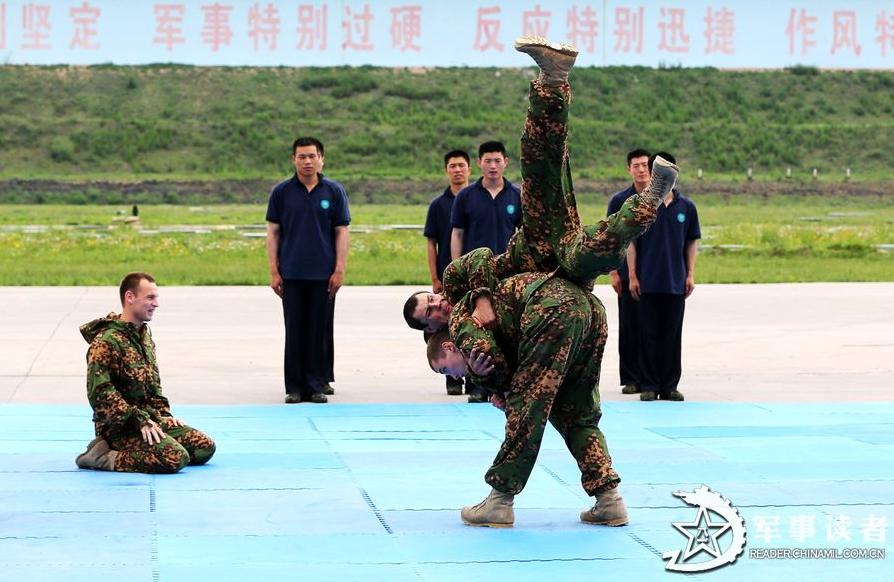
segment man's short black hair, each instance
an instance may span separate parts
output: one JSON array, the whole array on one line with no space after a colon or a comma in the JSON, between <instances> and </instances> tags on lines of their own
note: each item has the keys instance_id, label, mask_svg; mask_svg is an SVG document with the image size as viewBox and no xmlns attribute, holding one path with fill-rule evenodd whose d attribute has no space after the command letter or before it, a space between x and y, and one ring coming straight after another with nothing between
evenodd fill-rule
<instances>
[{"instance_id":1,"label":"man's short black hair","mask_svg":"<svg viewBox=\"0 0 894 582\"><path fill-rule=\"evenodd\" d=\"M133 272L126 275L122 280L119 286L119 295L122 306L124 305L125 292L130 291L135 294L138 292L141 280L146 280L151 283L156 281L150 274L143 272Z\"/></svg>"},{"instance_id":2,"label":"man's short black hair","mask_svg":"<svg viewBox=\"0 0 894 582\"><path fill-rule=\"evenodd\" d=\"M478 156L480 160L483 156L488 153L501 153L505 157L507 157L506 149L503 143L499 141L488 141L481 144L478 149Z\"/></svg>"},{"instance_id":3,"label":"man's short black hair","mask_svg":"<svg viewBox=\"0 0 894 582\"><path fill-rule=\"evenodd\" d=\"M452 150L444 155L444 165L446 169L450 159L454 158L459 157L463 158L467 164L470 164L470 157L466 151L456 149L458 150Z\"/></svg>"},{"instance_id":4,"label":"man's short black hair","mask_svg":"<svg viewBox=\"0 0 894 582\"><path fill-rule=\"evenodd\" d=\"M293 142L292 149L292 154L294 157L297 148L301 147L314 146L321 157L324 156L324 146L318 139L308 136L298 138Z\"/></svg>"},{"instance_id":5,"label":"man's short black hair","mask_svg":"<svg viewBox=\"0 0 894 582\"><path fill-rule=\"evenodd\" d=\"M426 325L414 318L414 313L418 305L418 296L421 294L426 293L426 291L419 291L412 294L405 303L403 310L403 315L409 327L416 330L426 330Z\"/></svg>"},{"instance_id":6,"label":"man's short black hair","mask_svg":"<svg viewBox=\"0 0 894 582\"><path fill-rule=\"evenodd\" d=\"M629 167L632 160L636 158L643 157L651 158L651 153L643 148L638 148L631 151L627 153L627 166Z\"/></svg>"},{"instance_id":7,"label":"man's short black hair","mask_svg":"<svg viewBox=\"0 0 894 582\"><path fill-rule=\"evenodd\" d=\"M430 368L433 360L441 358L445 355L445 351L442 346L444 342L452 342L448 330L444 329L433 333L427 340L426 353Z\"/></svg>"}]
</instances>

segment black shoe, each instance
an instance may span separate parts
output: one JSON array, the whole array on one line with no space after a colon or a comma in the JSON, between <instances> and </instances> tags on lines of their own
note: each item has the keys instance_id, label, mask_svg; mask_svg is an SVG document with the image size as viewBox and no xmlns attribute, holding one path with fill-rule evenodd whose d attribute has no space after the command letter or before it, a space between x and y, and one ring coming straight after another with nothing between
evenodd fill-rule
<instances>
[{"instance_id":1,"label":"black shoe","mask_svg":"<svg viewBox=\"0 0 894 582\"><path fill-rule=\"evenodd\" d=\"M446 391L448 395L463 395L463 386L464 384L462 379L456 379L448 377L446 381Z\"/></svg>"},{"instance_id":2,"label":"black shoe","mask_svg":"<svg viewBox=\"0 0 894 582\"><path fill-rule=\"evenodd\" d=\"M287 393L285 396L284 402L287 404L301 403L303 399L299 393Z\"/></svg>"},{"instance_id":3,"label":"black shoe","mask_svg":"<svg viewBox=\"0 0 894 582\"><path fill-rule=\"evenodd\" d=\"M468 395L468 403L483 403L488 401L486 394L480 391L474 391Z\"/></svg>"},{"instance_id":4,"label":"black shoe","mask_svg":"<svg viewBox=\"0 0 894 582\"><path fill-rule=\"evenodd\" d=\"M643 401L652 401L656 400L656 393L652 391L644 391L640 393L640 400Z\"/></svg>"},{"instance_id":5,"label":"black shoe","mask_svg":"<svg viewBox=\"0 0 894 582\"><path fill-rule=\"evenodd\" d=\"M328 399L326 395L322 393L313 393L310 397L310 402L317 403L327 403Z\"/></svg>"},{"instance_id":6,"label":"black shoe","mask_svg":"<svg viewBox=\"0 0 894 582\"><path fill-rule=\"evenodd\" d=\"M631 394L636 394L641 392L639 386L635 384L628 384L622 387L622 394L628 395Z\"/></svg>"},{"instance_id":7,"label":"black shoe","mask_svg":"<svg viewBox=\"0 0 894 582\"><path fill-rule=\"evenodd\" d=\"M659 396L661 400L678 401L684 401L684 395L680 392L675 389L667 393L663 393Z\"/></svg>"},{"instance_id":8,"label":"black shoe","mask_svg":"<svg viewBox=\"0 0 894 582\"><path fill-rule=\"evenodd\" d=\"M335 391L333 387L328 383L326 383L323 387L322 392L323 394L328 395L334 395Z\"/></svg>"}]
</instances>

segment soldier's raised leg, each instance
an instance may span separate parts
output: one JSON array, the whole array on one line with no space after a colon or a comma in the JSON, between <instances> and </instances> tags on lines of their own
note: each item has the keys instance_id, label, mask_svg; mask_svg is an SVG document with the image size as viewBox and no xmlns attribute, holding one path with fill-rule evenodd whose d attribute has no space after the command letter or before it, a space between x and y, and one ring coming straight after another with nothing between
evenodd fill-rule
<instances>
[{"instance_id":1,"label":"soldier's raised leg","mask_svg":"<svg viewBox=\"0 0 894 582\"><path fill-rule=\"evenodd\" d=\"M571 101L571 88L567 77L576 59L577 49L569 45L555 45L537 37L523 37L516 40L516 49L530 55L540 65L540 76L530 83L528 108L521 143L521 169L523 178L522 197L522 228L520 234L539 272L548 272L558 268L556 244L569 232L580 229L581 225L574 196L567 146L568 107Z\"/></svg>"},{"instance_id":2,"label":"soldier's raised leg","mask_svg":"<svg viewBox=\"0 0 894 582\"><path fill-rule=\"evenodd\" d=\"M643 192L627 201L620 211L594 225L582 226L576 207L567 148L567 123L572 91L567 78L577 56L577 49L572 46L555 44L541 37L521 37L516 42L516 49L531 55L540 68L540 76L531 83L529 94L529 107L521 143L521 164L524 181L522 192L523 226L510 243L507 253L497 259L498 272L530 270L549 272L560 266L574 282L590 286L597 275L617 267L628 244L642 233L655 219L657 206L676 180L677 168L659 157L655 163L652 181Z\"/></svg>"}]
</instances>

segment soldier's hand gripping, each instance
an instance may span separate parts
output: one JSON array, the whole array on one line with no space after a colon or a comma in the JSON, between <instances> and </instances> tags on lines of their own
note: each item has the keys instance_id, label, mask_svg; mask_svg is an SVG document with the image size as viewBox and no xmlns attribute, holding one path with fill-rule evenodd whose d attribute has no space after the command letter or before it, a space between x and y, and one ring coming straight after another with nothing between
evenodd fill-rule
<instances>
[{"instance_id":1,"label":"soldier's hand gripping","mask_svg":"<svg viewBox=\"0 0 894 582\"><path fill-rule=\"evenodd\" d=\"M476 326L483 329L490 329L494 327L497 321L493 308L490 297L482 296L475 299L475 306L472 315L472 319Z\"/></svg>"},{"instance_id":2,"label":"soldier's hand gripping","mask_svg":"<svg viewBox=\"0 0 894 582\"><path fill-rule=\"evenodd\" d=\"M144 440L147 444L151 445L161 443L159 442L167 436L158 424L151 420L149 420L141 426L141 433Z\"/></svg>"},{"instance_id":3,"label":"soldier's hand gripping","mask_svg":"<svg viewBox=\"0 0 894 582\"><path fill-rule=\"evenodd\" d=\"M474 375L483 377L492 373L494 369L491 357L476 347L471 350L468 360L469 371Z\"/></svg>"}]
</instances>

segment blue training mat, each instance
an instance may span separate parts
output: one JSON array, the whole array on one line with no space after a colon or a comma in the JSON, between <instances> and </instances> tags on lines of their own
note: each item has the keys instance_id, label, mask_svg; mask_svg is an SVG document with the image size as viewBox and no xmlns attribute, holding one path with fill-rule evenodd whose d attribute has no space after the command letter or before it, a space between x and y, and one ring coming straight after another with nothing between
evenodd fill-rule
<instances>
[{"instance_id":1,"label":"blue training mat","mask_svg":"<svg viewBox=\"0 0 894 582\"><path fill-rule=\"evenodd\" d=\"M577 514L594 503L581 489L579 469L558 434L549 426L527 489L515 499L516 524L512 529L471 528L460 523L459 508L479 501L490 491L482 478L503 439L503 416L486 405L183 406L177 415L215 438L219 450L208 466L188 467L176 475L143 475L77 470L73 461L93 436L89 408L81 406L0 405L0 562L3 579L80 581L117 578L133 581L206 580L376 580L387 581L653 579L668 576L662 553L686 548L687 538L671 524L695 521L697 510L671 494L706 484L729 500L746 522L747 546L736 562L717 571L691 575L692 580L842 580L882 580L894 570L894 403L820 405L604 402L602 423L630 516L630 524L619 529L581 524ZM768 548L882 549L884 559L760 559L749 550Z\"/></svg>"}]
</instances>

